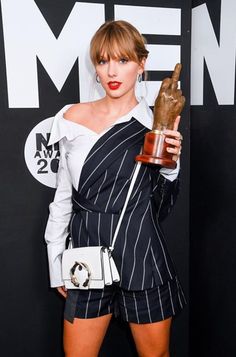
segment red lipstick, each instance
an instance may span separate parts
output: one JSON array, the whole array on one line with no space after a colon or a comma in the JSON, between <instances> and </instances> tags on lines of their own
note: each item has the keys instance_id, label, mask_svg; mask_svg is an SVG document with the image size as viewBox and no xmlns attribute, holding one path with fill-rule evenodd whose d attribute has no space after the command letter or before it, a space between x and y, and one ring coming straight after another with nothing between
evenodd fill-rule
<instances>
[{"instance_id":1,"label":"red lipstick","mask_svg":"<svg viewBox=\"0 0 236 357\"><path fill-rule=\"evenodd\" d=\"M108 85L111 90L115 90L119 88L122 83L117 81L112 81L108 82Z\"/></svg>"}]
</instances>

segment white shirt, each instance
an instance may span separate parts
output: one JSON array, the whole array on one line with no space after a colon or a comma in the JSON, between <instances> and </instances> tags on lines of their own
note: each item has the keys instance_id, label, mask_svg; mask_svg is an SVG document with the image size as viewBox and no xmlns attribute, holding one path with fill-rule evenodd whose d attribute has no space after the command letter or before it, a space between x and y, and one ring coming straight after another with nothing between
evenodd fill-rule
<instances>
[{"instance_id":1,"label":"white shirt","mask_svg":"<svg viewBox=\"0 0 236 357\"><path fill-rule=\"evenodd\" d=\"M68 226L72 212L72 185L77 191L81 172L85 160L89 152L96 142L101 137L115 125L119 123L123 123L128 121L133 117L146 127L151 130L153 121L153 115L144 98L128 113L119 118L109 127L102 132L98 134L84 126L66 119L63 116L67 109L74 104L69 104L63 107L55 116L51 131L50 139L47 145L51 145L59 141L60 149L60 160L57 178L57 188L55 194L54 200L49 206L50 212L45 233L45 240L47 244L49 266L50 278L50 283L51 287L56 287L64 285L62 278L61 267L61 255L65 248L65 241L68 235ZM172 181L176 179L179 171L179 159L175 170L163 168L159 170L164 177Z\"/></svg>"}]
</instances>

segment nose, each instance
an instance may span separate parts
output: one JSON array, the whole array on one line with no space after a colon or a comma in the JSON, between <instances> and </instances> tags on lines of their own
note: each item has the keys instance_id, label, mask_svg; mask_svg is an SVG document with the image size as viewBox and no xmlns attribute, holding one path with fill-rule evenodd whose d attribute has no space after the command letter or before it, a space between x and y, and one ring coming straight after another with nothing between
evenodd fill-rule
<instances>
[{"instance_id":1,"label":"nose","mask_svg":"<svg viewBox=\"0 0 236 357\"><path fill-rule=\"evenodd\" d=\"M117 76L117 65L116 61L111 59L109 62L108 67L108 75L109 77L113 77Z\"/></svg>"}]
</instances>

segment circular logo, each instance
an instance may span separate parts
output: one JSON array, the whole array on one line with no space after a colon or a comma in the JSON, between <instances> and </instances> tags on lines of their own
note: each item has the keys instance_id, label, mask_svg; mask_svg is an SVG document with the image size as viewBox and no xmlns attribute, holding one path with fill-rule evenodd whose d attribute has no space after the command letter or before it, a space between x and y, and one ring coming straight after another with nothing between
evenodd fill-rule
<instances>
[{"instance_id":1,"label":"circular logo","mask_svg":"<svg viewBox=\"0 0 236 357\"><path fill-rule=\"evenodd\" d=\"M50 132L52 124L54 118L50 117L42 121L35 126L31 131L28 136L26 140L24 153L26 164L29 170L33 177L41 183L49 187L56 188L56 174L58 170L59 160L60 155L59 148L59 144L57 143L51 146L47 146L50 136Z\"/></svg>"}]
</instances>

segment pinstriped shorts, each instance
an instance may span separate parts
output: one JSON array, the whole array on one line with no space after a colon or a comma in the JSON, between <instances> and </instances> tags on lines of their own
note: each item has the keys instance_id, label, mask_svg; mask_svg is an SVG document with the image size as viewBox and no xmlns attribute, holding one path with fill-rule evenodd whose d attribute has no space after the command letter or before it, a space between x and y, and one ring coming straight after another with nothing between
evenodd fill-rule
<instances>
[{"instance_id":1,"label":"pinstriped shorts","mask_svg":"<svg viewBox=\"0 0 236 357\"><path fill-rule=\"evenodd\" d=\"M110 286L106 286L103 290L99 289L83 290L68 290L68 294L66 300L64 314L64 318L72 323L74 318L93 318L105 315L111 313L125 321L137 323L150 323L160 321L176 315L182 310L186 303L186 301L181 286L176 277L163 285L140 291L132 291L121 288L117 283Z\"/></svg>"}]
</instances>

